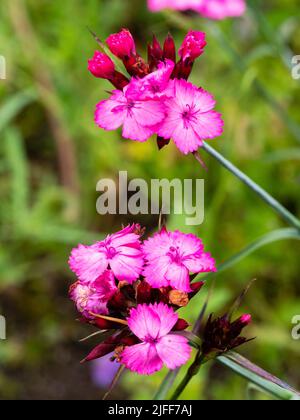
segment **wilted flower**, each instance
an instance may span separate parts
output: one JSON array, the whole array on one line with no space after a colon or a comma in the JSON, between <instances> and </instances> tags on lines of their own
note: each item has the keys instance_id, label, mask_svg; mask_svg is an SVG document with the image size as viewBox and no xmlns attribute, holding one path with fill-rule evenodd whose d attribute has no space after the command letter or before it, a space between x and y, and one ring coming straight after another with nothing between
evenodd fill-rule
<instances>
[{"instance_id":1,"label":"wilted flower","mask_svg":"<svg viewBox=\"0 0 300 420\"><path fill-rule=\"evenodd\" d=\"M113 296L117 289L114 277L111 271L106 271L94 282L92 284L88 285L78 282L71 286L70 291L70 295L71 299L75 302L77 309L85 318L93 320L95 317L95 315L104 315L108 314L107 304L111 297Z\"/></svg>"},{"instance_id":2,"label":"wilted flower","mask_svg":"<svg viewBox=\"0 0 300 420\"><path fill-rule=\"evenodd\" d=\"M190 273L200 273L216 271L215 262L209 253L205 253L202 241L192 234L185 234L178 231L170 232L164 229L145 242L142 248L147 262L143 274L149 284L153 287L158 288L170 286L174 289L186 292L191 292L190 277Z\"/></svg>"},{"instance_id":3,"label":"wilted flower","mask_svg":"<svg viewBox=\"0 0 300 420\"><path fill-rule=\"evenodd\" d=\"M81 282L89 284L95 281L110 267L115 277L120 281L125 281L132 283L138 279L142 271L144 261L141 251L141 245L140 238L136 231L139 226L133 225L127 227L121 231L107 237L104 241L98 242L90 246L81 245L73 249L69 260L69 264L71 269L78 277Z\"/></svg>"},{"instance_id":4,"label":"wilted flower","mask_svg":"<svg viewBox=\"0 0 300 420\"><path fill-rule=\"evenodd\" d=\"M207 357L215 357L216 354L221 354L237 347L249 341L249 340L241 336L240 335L245 327L247 327L251 322L252 318L250 314L245 314L232 323L227 315L220 318L213 319L213 315L210 315L203 334L203 344L202 348L203 354Z\"/></svg>"},{"instance_id":5,"label":"wilted flower","mask_svg":"<svg viewBox=\"0 0 300 420\"><path fill-rule=\"evenodd\" d=\"M174 369L186 363L190 357L191 353L191 349L186 338L176 334L170 334L178 320L178 316L171 308L161 303L152 305L139 305L136 309L132 309L128 322L129 329L138 337L141 343L125 348L121 356L121 361L129 369L140 374L150 375L159 370L165 365L170 369Z\"/></svg>"}]
</instances>

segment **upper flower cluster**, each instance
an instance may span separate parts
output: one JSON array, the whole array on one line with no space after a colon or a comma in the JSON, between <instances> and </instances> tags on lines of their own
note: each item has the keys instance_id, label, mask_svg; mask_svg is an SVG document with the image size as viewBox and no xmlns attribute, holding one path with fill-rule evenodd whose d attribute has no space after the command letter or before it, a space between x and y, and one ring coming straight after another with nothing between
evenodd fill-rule
<instances>
[{"instance_id":1,"label":"upper flower cluster","mask_svg":"<svg viewBox=\"0 0 300 420\"><path fill-rule=\"evenodd\" d=\"M150 10L154 12L159 11L166 8L178 10L191 10L195 11L199 13L203 16L207 18L220 20L229 17L238 17L244 14L246 10L246 4L245 0L148 0L148 6Z\"/></svg>"},{"instance_id":2,"label":"upper flower cluster","mask_svg":"<svg viewBox=\"0 0 300 420\"><path fill-rule=\"evenodd\" d=\"M79 280L71 286L70 295L81 315L83 321L98 326L101 330L116 329L115 333L107 340L91 352L86 360L92 360L114 351L116 358L128 368L141 374L150 374L160 369L164 365L173 369L185 363L189 358L191 350L185 337L173 333L185 330L188 326L187 322L179 318L176 311L181 307L188 305L189 301L203 287L203 282L192 283L193 274L216 271L215 261L204 249L202 241L192 234L187 235L178 231L170 232L165 229L142 243L141 236L143 232L139 225L132 225L115 234L109 236L104 240L90 246L80 245L72 251L69 262L71 268Z\"/></svg>"},{"instance_id":3,"label":"upper flower cluster","mask_svg":"<svg viewBox=\"0 0 300 420\"><path fill-rule=\"evenodd\" d=\"M176 47L173 39L169 34L162 46L155 37L148 47L148 63L137 53L134 39L128 30L124 29L119 33L111 35L106 42L112 54L122 61L128 73L128 77L117 71L114 63L108 55L98 51L94 55L93 59L89 60L88 69L95 77L108 79L116 88L109 99L102 101L96 106L95 121L98 126L106 130L115 130L122 127L122 137L141 142L148 140L154 134L158 134L158 144L160 148L168 144L171 138L182 153L186 154L194 152L203 145L203 140L215 138L223 133L223 122L220 114L214 110L216 102L211 94L187 81L192 71L195 60L203 54L206 44L205 33L196 31L190 31L185 38L179 50L177 59Z\"/></svg>"}]
</instances>

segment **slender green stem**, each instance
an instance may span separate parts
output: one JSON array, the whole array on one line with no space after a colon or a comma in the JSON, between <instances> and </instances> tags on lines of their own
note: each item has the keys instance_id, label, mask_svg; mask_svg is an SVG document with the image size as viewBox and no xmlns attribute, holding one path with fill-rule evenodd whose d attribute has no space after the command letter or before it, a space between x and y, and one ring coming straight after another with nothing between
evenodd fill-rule
<instances>
[{"instance_id":1,"label":"slender green stem","mask_svg":"<svg viewBox=\"0 0 300 420\"><path fill-rule=\"evenodd\" d=\"M164 379L153 399L156 401L165 400L167 396L169 391L173 385L178 374L179 370L180 369L175 369L177 370L170 370Z\"/></svg>"},{"instance_id":2,"label":"slender green stem","mask_svg":"<svg viewBox=\"0 0 300 420\"><path fill-rule=\"evenodd\" d=\"M193 363L188 370L185 376L175 391L171 398L171 400L177 400L181 395L190 382L193 378L195 376L198 374L204 360L201 350L199 350Z\"/></svg>"},{"instance_id":3,"label":"slender green stem","mask_svg":"<svg viewBox=\"0 0 300 420\"><path fill-rule=\"evenodd\" d=\"M261 187L229 161L218 152L206 143L203 144L203 149L213 157L224 167L229 171L247 186L254 192L267 204L289 224L297 229L300 229L300 220L296 217L268 193Z\"/></svg>"}]
</instances>

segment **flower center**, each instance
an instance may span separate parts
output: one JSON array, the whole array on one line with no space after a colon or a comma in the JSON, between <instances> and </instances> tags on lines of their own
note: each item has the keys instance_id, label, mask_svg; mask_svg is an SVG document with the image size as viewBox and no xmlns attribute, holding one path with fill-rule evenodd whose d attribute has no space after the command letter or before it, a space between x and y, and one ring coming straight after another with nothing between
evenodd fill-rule
<instances>
[{"instance_id":1,"label":"flower center","mask_svg":"<svg viewBox=\"0 0 300 420\"><path fill-rule=\"evenodd\" d=\"M107 255L108 259L110 259L114 258L117 254L117 250L113 247L108 247L107 250Z\"/></svg>"},{"instance_id":2,"label":"flower center","mask_svg":"<svg viewBox=\"0 0 300 420\"><path fill-rule=\"evenodd\" d=\"M154 338L149 335L145 337L144 341L149 344L158 344L159 340L158 338Z\"/></svg>"},{"instance_id":3,"label":"flower center","mask_svg":"<svg viewBox=\"0 0 300 420\"><path fill-rule=\"evenodd\" d=\"M184 122L184 126L185 128L189 128L189 123L192 122L196 122L196 113L194 109L194 105L192 105L186 104L186 109L181 113Z\"/></svg>"},{"instance_id":4,"label":"flower center","mask_svg":"<svg viewBox=\"0 0 300 420\"><path fill-rule=\"evenodd\" d=\"M173 247L173 246L169 248L169 251L167 255L171 258L172 262L180 264L181 262L181 258L180 251L179 247Z\"/></svg>"}]
</instances>

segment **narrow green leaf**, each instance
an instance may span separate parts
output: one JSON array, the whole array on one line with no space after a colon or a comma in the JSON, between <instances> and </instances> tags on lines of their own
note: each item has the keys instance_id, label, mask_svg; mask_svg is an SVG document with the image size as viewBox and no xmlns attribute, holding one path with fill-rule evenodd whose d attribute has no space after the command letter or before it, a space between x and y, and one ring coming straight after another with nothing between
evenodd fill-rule
<instances>
[{"instance_id":1,"label":"narrow green leaf","mask_svg":"<svg viewBox=\"0 0 300 420\"><path fill-rule=\"evenodd\" d=\"M233 352L227 354L217 358L218 361L232 370L250 382L256 385L267 392L271 395L281 400L300 400L300 393L284 382L269 373L265 371L242 356Z\"/></svg>"}]
</instances>

